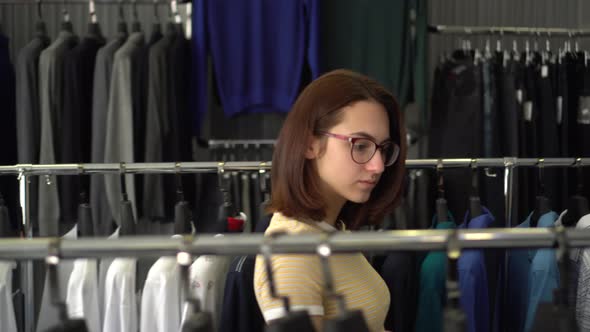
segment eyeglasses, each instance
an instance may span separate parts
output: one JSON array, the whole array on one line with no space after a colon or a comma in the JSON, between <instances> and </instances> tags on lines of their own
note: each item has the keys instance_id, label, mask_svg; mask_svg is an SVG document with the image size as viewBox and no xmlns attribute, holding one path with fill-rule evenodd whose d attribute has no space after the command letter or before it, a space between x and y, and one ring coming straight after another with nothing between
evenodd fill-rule
<instances>
[{"instance_id":1,"label":"eyeglasses","mask_svg":"<svg viewBox=\"0 0 590 332\"><path fill-rule=\"evenodd\" d=\"M353 161L359 164L364 164L370 161L373 157L378 149L380 150L385 166L391 166L397 161L400 151L400 146L389 140L382 143L378 144L371 139L362 137L353 137L342 135L326 132L319 132L323 135L341 140L350 142L351 146L351 156Z\"/></svg>"}]
</instances>

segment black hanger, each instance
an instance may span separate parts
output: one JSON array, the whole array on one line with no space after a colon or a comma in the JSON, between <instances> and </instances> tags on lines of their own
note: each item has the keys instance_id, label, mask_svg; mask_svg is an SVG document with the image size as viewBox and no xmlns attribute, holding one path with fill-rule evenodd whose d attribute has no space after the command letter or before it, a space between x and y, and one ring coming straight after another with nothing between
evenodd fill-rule
<instances>
[{"instance_id":1,"label":"black hanger","mask_svg":"<svg viewBox=\"0 0 590 332\"><path fill-rule=\"evenodd\" d=\"M136 0L131 0L132 14L133 19L132 24L132 32L140 32L142 31L140 22L139 21L137 9L137 5Z\"/></svg>"},{"instance_id":2,"label":"black hanger","mask_svg":"<svg viewBox=\"0 0 590 332\"><path fill-rule=\"evenodd\" d=\"M63 0L63 7L62 11L63 17L62 25L61 26L63 31L72 32L73 30L73 26L70 19L70 15L68 10L67 9L65 0Z\"/></svg>"},{"instance_id":3,"label":"black hanger","mask_svg":"<svg viewBox=\"0 0 590 332\"><path fill-rule=\"evenodd\" d=\"M191 211L189 205L189 203L185 200L183 191L182 182L182 178L180 172L180 163L176 163L176 172L177 198L177 202L175 206L174 215L174 234L191 234L192 232L191 222L192 218Z\"/></svg>"},{"instance_id":4,"label":"black hanger","mask_svg":"<svg viewBox=\"0 0 590 332\"><path fill-rule=\"evenodd\" d=\"M231 193L231 176L230 172L226 172L224 168L224 164L222 161L218 166L218 184L222 197L222 203L221 210L219 214L219 227L221 232L227 232L227 222L228 224L227 218L236 216L237 212L236 208L233 204Z\"/></svg>"},{"instance_id":5,"label":"black hanger","mask_svg":"<svg viewBox=\"0 0 590 332\"><path fill-rule=\"evenodd\" d=\"M78 219L78 233L79 237L93 237L94 233L92 218L92 211L88 200L88 196L85 191L80 194L80 203L78 207L77 215Z\"/></svg>"},{"instance_id":6,"label":"black hanger","mask_svg":"<svg viewBox=\"0 0 590 332\"><path fill-rule=\"evenodd\" d=\"M119 22L117 27L117 31L122 34L127 35L128 33L127 22L126 24L124 9L123 4L123 0L119 0Z\"/></svg>"},{"instance_id":7,"label":"black hanger","mask_svg":"<svg viewBox=\"0 0 590 332\"><path fill-rule=\"evenodd\" d=\"M583 196L583 175L581 163L581 158L577 158L574 165L576 169L577 175L577 183L576 194L570 197L567 203L567 213L563 216L562 220L562 224L567 227L575 226L576 223L585 215L590 213L590 210L587 198Z\"/></svg>"},{"instance_id":8,"label":"black hanger","mask_svg":"<svg viewBox=\"0 0 590 332\"><path fill-rule=\"evenodd\" d=\"M285 296L280 296L277 294L272 267L272 241L286 233L281 232L276 232L264 238L260 251L264 259L264 263L272 298L282 300L286 315L280 318L273 320L266 326L265 331L268 332L290 332L315 331L312 324L311 320L307 311L291 311L289 298Z\"/></svg>"},{"instance_id":9,"label":"black hanger","mask_svg":"<svg viewBox=\"0 0 590 332\"><path fill-rule=\"evenodd\" d=\"M158 35L161 31L161 24L159 15L158 10L159 0L154 0L153 9L154 18L153 29L153 33L158 33Z\"/></svg>"},{"instance_id":10,"label":"black hanger","mask_svg":"<svg viewBox=\"0 0 590 332\"><path fill-rule=\"evenodd\" d=\"M543 176L544 164L544 160L542 157L538 162L538 193L535 200L535 208L532 216L530 222L532 228L537 227L539 219L542 215L551 211L549 199L545 195L545 188Z\"/></svg>"},{"instance_id":11,"label":"black hanger","mask_svg":"<svg viewBox=\"0 0 590 332\"><path fill-rule=\"evenodd\" d=\"M444 198L445 192L444 188L443 167L443 163L440 158L437 163L436 169L437 175L437 187L438 197L436 201L436 208L437 222L444 222L448 221L448 208L446 199Z\"/></svg>"},{"instance_id":12,"label":"black hanger","mask_svg":"<svg viewBox=\"0 0 590 332\"><path fill-rule=\"evenodd\" d=\"M42 16L41 0L36 0L37 20L36 24L35 29L38 34L42 36L46 36L47 34L46 24L45 23Z\"/></svg>"},{"instance_id":13,"label":"black hanger","mask_svg":"<svg viewBox=\"0 0 590 332\"><path fill-rule=\"evenodd\" d=\"M92 37L100 39L104 39L97 17L95 9L95 1L93 0L89 0L89 13L90 21L88 25L88 35Z\"/></svg>"},{"instance_id":14,"label":"black hanger","mask_svg":"<svg viewBox=\"0 0 590 332\"><path fill-rule=\"evenodd\" d=\"M9 211L5 204L5 200L0 192L0 237L9 237L13 236L10 223Z\"/></svg>"},{"instance_id":15,"label":"black hanger","mask_svg":"<svg viewBox=\"0 0 590 332\"><path fill-rule=\"evenodd\" d=\"M460 256L460 246L457 234L457 229L452 229L447 241L447 271L446 290L447 296L446 303L443 314L443 331L448 332L463 332L467 330L467 323L466 316L460 305L460 293L458 273L458 260Z\"/></svg>"},{"instance_id":16,"label":"black hanger","mask_svg":"<svg viewBox=\"0 0 590 332\"><path fill-rule=\"evenodd\" d=\"M480 198L479 189L479 175L477 167L477 159L472 159L471 166L471 194L469 198L470 204L470 217L473 218L477 217L483 214L483 211Z\"/></svg>"},{"instance_id":17,"label":"black hanger","mask_svg":"<svg viewBox=\"0 0 590 332\"><path fill-rule=\"evenodd\" d=\"M60 249L61 243L59 238L55 238L50 241L48 251L48 255L45 260L47 269L50 298L53 306L57 307L59 315L60 321L57 325L48 329L47 332L87 332L88 330L85 321L82 319L69 319L67 307L66 303L61 299L59 285L58 272L57 267L60 260Z\"/></svg>"},{"instance_id":18,"label":"black hanger","mask_svg":"<svg viewBox=\"0 0 590 332\"><path fill-rule=\"evenodd\" d=\"M193 259L187 249L192 244L193 236L185 236L183 240L183 250L177 254L177 260L180 270L181 284L183 297L188 306L188 313L181 329L182 332L213 332L213 320L210 313L202 311L199 299L192 295L190 288L189 269Z\"/></svg>"},{"instance_id":19,"label":"black hanger","mask_svg":"<svg viewBox=\"0 0 590 332\"><path fill-rule=\"evenodd\" d=\"M132 204L129 200L126 192L125 181L125 163L120 163L120 173L121 189L122 199L120 203L120 226L119 235L123 236L136 235L136 225L133 213Z\"/></svg>"},{"instance_id":20,"label":"black hanger","mask_svg":"<svg viewBox=\"0 0 590 332\"><path fill-rule=\"evenodd\" d=\"M329 237L329 234L324 234L324 239L318 246L316 251L319 256L324 278L326 296L333 299L337 302L338 312L336 317L324 321L324 331L327 332L353 331L357 332L368 332L369 330L361 310L348 310L343 296L335 292L332 272L329 263L329 258L331 255L331 248L328 241Z\"/></svg>"}]
</instances>

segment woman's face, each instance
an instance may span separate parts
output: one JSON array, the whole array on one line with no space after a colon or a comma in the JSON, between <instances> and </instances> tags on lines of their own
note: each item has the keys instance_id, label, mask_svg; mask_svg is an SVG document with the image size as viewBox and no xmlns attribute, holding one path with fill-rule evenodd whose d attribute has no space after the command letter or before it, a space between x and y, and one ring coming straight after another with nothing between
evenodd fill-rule
<instances>
[{"instance_id":1,"label":"woman's face","mask_svg":"<svg viewBox=\"0 0 590 332\"><path fill-rule=\"evenodd\" d=\"M363 164L356 163L351 156L351 145L349 141L327 136L321 136L314 139L305 157L315 160L317 169L321 183L321 189L328 206L341 208L346 201L351 201L357 203L364 203L369 199L373 189L377 184L384 169L384 161L379 149L369 161ZM389 120L385 107L375 101L360 101L344 107L341 122L327 131L331 134L344 135L342 136L369 138L378 144L390 139Z\"/></svg>"}]
</instances>

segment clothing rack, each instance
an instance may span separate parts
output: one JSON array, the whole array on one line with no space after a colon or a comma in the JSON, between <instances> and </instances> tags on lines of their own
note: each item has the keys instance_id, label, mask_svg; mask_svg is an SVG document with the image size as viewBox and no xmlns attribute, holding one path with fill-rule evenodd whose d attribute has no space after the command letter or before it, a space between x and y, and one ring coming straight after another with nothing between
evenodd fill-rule
<instances>
[{"instance_id":1,"label":"clothing rack","mask_svg":"<svg viewBox=\"0 0 590 332\"><path fill-rule=\"evenodd\" d=\"M290 254L315 254L318 246L327 243L333 253L403 251L422 251L445 250L451 236L456 236L461 249L480 248L554 248L557 240L557 231L547 228L537 229L497 229L421 230L404 230L377 232L362 231L353 233L339 232L329 235L327 239L321 234L302 234L282 236L272 239L270 243L273 253ZM42 259L46 257L50 247L59 247L59 256L64 259L112 257L150 257L175 256L180 251L188 252L194 255L254 255L260 253L261 246L269 241L263 234L227 234L223 236L205 235L185 236L181 238L173 238L161 236L134 236L132 241L124 237L118 239L88 238L73 240L54 238L24 239L0 239L0 259ZM590 230L566 229L565 233L569 247L590 247Z\"/></svg>"},{"instance_id":2,"label":"clothing rack","mask_svg":"<svg viewBox=\"0 0 590 332\"><path fill-rule=\"evenodd\" d=\"M211 173L229 171L265 171L271 169L271 162L179 162L177 163L126 163L94 164L59 164L43 165L21 164L10 166L0 166L0 175L17 175L19 183L19 196L24 235L28 239L20 240L0 240L0 256L11 253L13 258L23 257L28 254L33 255L25 257L43 257L48 244L47 239L33 239L30 213L29 176L104 174L191 173ZM514 167L573 167L590 166L590 158L559 158L543 159L506 157L508 158L437 159L406 160L407 169L434 168L438 169L475 167L480 168L504 168L504 188L507 226L511 223L513 172ZM62 255L90 253L97 255L108 255L110 248L118 248L113 253L120 255L123 251L140 255L146 253L161 255L167 251L172 254L179 249L179 242L160 239L144 240L134 238L132 244L108 240L108 247L103 239L97 240L89 239L78 240L74 242L63 241ZM375 249L414 248L435 249L444 247L445 235L433 233L429 240L425 238L412 240L401 236L396 243L395 233L383 233L359 234L349 240L347 250L360 249L352 246L354 242L363 239L363 247L368 250ZM195 253L229 253L236 248L235 254L253 253L257 252L261 237L253 243L247 243L257 238L253 236L236 238L229 236L222 240L216 240L199 237L192 241L191 248ZM31 260L22 264L21 285L25 286L25 332L33 332L34 321L33 266ZM471 243L504 236L504 240L497 243L512 244L520 239L511 237L519 235L518 231L510 229L497 234L479 233L469 236L467 230L464 236L466 248ZM531 230L540 234L531 234L529 246L534 246L533 236L539 236L540 245L549 245L555 239L545 230ZM285 247L305 250L303 246L294 244L285 238ZM377 241L382 234L393 234L381 242ZM590 245L590 232L585 239L584 245ZM231 249L220 249L226 247L230 238L232 243ZM407 236L424 234L408 231ZM343 235L337 235L331 241L338 241ZM571 233L572 241L580 235ZM340 251L337 242L334 243L336 251Z\"/></svg>"},{"instance_id":3,"label":"clothing rack","mask_svg":"<svg viewBox=\"0 0 590 332\"><path fill-rule=\"evenodd\" d=\"M206 148L213 149L229 149L239 147L247 148L251 146L257 148L270 146L269 147L275 146L276 140L272 139L248 139L226 140L220 140L212 139L205 141L199 142L201 146Z\"/></svg>"},{"instance_id":4,"label":"clothing rack","mask_svg":"<svg viewBox=\"0 0 590 332\"><path fill-rule=\"evenodd\" d=\"M437 25L429 25L427 29L429 33L436 34L461 35L508 35L515 36L560 37L583 37L590 36L590 30L588 29L547 28L525 27L479 26L459 26Z\"/></svg>"}]
</instances>

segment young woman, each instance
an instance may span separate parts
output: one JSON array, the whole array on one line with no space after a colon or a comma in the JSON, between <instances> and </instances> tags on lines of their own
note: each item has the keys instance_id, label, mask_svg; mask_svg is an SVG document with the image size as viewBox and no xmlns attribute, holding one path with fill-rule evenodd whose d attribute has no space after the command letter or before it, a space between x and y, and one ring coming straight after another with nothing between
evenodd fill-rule
<instances>
[{"instance_id":1,"label":"young woman","mask_svg":"<svg viewBox=\"0 0 590 332\"><path fill-rule=\"evenodd\" d=\"M400 198L406 147L400 110L393 96L374 80L350 71L336 70L320 77L305 88L295 103L283 126L274 151L272 171L272 198L269 208L274 214L265 235L280 231L292 234L354 230L364 225L380 223L385 215L393 210ZM324 294L324 278L318 257L311 255L273 255L272 265L277 291L282 296L289 296L292 309L309 311L317 331L322 331L323 320L337 315L336 303ZM382 332L390 298L387 286L361 253L349 255L336 255L329 258L336 292L344 296L348 308L361 310L371 331ZM254 287L258 303L267 323L284 315L281 302L271 297L263 260L258 256L255 268Z\"/></svg>"}]
</instances>

